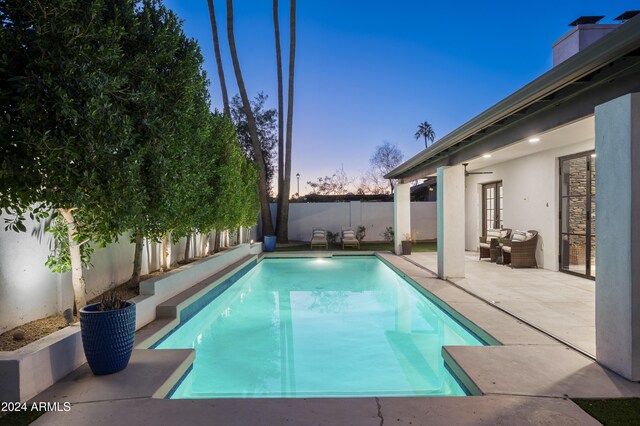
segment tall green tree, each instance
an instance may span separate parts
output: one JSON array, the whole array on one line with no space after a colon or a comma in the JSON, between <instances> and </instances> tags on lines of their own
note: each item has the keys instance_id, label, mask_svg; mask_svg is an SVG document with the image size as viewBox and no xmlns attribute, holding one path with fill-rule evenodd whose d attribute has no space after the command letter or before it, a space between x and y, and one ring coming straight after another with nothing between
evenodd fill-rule
<instances>
[{"instance_id":1,"label":"tall green tree","mask_svg":"<svg viewBox=\"0 0 640 426\"><path fill-rule=\"evenodd\" d=\"M429 146L429 143L434 141L436 136L435 132L430 124L426 121L419 124L418 129L414 135L416 139L424 138L425 144L425 148Z\"/></svg>"},{"instance_id":2,"label":"tall green tree","mask_svg":"<svg viewBox=\"0 0 640 426\"><path fill-rule=\"evenodd\" d=\"M0 2L0 43L4 51L0 61L0 97L3 101L0 125L0 208L16 217L15 223L20 223L22 213L34 207L36 218L45 209L53 209L66 223L73 288L77 307L87 304L82 267L82 247L90 241L109 242L124 230L121 218L135 213L136 206L132 201L138 186L140 162L135 147L131 122L126 110L127 94L127 78L122 69L122 39L124 35L118 11L105 1L53 0L47 2L17 1Z\"/></svg>"},{"instance_id":3,"label":"tall green tree","mask_svg":"<svg viewBox=\"0 0 640 426\"><path fill-rule=\"evenodd\" d=\"M251 109L251 106L244 82L239 62L235 41L233 15L233 0L227 0L227 32L231 56L235 75L242 102L247 116L247 120L250 136L254 151L255 161L259 174L258 184L263 234L268 235L273 235L274 231L269 202L269 189L267 185L267 177L265 164L260 147L260 142L255 119Z\"/></svg>"}]
</instances>

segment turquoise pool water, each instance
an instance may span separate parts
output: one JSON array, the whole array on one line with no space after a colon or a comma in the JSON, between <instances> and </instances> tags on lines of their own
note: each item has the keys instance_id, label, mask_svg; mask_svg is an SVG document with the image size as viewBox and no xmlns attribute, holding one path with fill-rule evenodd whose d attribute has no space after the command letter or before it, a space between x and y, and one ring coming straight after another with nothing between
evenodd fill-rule
<instances>
[{"instance_id":1,"label":"turquoise pool water","mask_svg":"<svg viewBox=\"0 0 640 426\"><path fill-rule=\"evenodd\" d=\"M463 390L444 365L441 351L442 345L484 345L480 340L422 295L416 289L374 256L318 259L265 259L160 343L156 348L196 348L196 358L192 369L173 392L170 398L265 397L320 397L466 395Z\"/></svg>"}]
</instances>

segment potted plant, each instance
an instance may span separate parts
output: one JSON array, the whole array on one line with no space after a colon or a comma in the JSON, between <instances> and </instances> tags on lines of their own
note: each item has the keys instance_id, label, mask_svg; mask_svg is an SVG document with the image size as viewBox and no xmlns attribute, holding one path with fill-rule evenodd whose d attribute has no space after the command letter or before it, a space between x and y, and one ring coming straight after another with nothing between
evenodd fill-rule
<instances>
[{"instance_id":1,"label":"potted plant","mask_svg":"<svg viewBox=\"0 0 640 426\"><path fill-rule=\"evenodd\" d=\"M404 234L404 240L401 241L402 249L402 254L405 255L410 255L412 251L412 246L416 241L417 237L417 233L415 232L410 232L412 233L408 233Z\"/></svg>"},{"instance_id":2,"label":"potted plant","mask_svg":"<svg viewBox=\"0 0 640 426\"><path fill-rule=\"evenodd\" d=\"M357 227L356 238L357 239L359 243L365 238L366 234L366 227L361 225Z\"/></svg>"},{"instance_id":3,"label":"potted plant","mask_svg":"<svg viewBox=\"0 0 640 426\"><path fill-rule=\"evenodd\" d=\"M80 309L80 316L81 334L85 356L92 371L95 375L107 375L123 370L128 364L133 348L135 336L136 314L136 308L134 303L121 299L115 292L110 292L104 295L101 302L85 306Z\"/></svg>"},{"instance_id":4,"label":"potted plant","mask_svg":"<svg viewBox=\"0 0 640 426\"><path fill-rule=\"evenodd\" d=\"M268 235L264 236L264 250L268 252L272 252L275 251L277 238L275 235Z\"/></svg>"}]
</instances>

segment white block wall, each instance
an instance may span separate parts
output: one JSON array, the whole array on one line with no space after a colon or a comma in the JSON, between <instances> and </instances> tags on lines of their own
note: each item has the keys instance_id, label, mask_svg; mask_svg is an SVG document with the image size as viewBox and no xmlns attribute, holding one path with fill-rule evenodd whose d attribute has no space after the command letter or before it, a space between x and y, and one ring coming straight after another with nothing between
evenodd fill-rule
<instances>
[{"instance_id":1,"label":"white block wall","mask_svg":"<svg viewBox=\"0 0 640 426\"><path fill-rule=\"evenodd\" d=\"M295 203L290 203L289 222L289 239L293 241L308 241L312 230L315 226L333 232L339 232L342 226L350 226L356 228L361 225L366 227L366 236L364 241L384 241L383 235L386 227L393 227L393 202L357 202ZM411 202L411 229L418 232L418 240L436 239L436 202ZM271 205L272 214L275 221L276 205Z\"/></svg>"},{"instance_id":2,"label":"white block wall","mask_svg":"<svg viewBox=\"0 0 640 426\"><path fill-rule=\"evenodd\" d=\"M44 264L50 252L51 235L42 231L38 223L27 220L27 233L18 233L0 228L0 333L30 321L57 314L72 306L73 300L73 292L70 273L61 274L53 273ZM131 277L134 253L134 244L130 243L129 236L124 235L118 242L101 249L97 248L91 260L93 266L84 270L87 287L87 300L91 299L107 290L125 282ZM146 243L143 252L142 275L160 269L160 244ZM185 238L172 246L172 256L179 261L184 258ZM195 255L193 242L190 255ZM0 217L0 223L4 223L4 217ZM213 234L210 238L213 244Z\"/></svg>"}]
</instances>

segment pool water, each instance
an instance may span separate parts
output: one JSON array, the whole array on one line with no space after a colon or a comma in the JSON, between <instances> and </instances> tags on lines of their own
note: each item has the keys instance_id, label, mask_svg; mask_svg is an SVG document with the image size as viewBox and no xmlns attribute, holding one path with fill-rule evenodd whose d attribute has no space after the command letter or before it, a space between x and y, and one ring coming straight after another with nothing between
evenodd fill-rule
<instances>
[{"instance_id":1,"label":"pool water","mask_svg":"<svg viewBox=\"0 0 640 426\"><path fill-rule=\"evenodd\" d=\"M171 398L268 397L325 397L465 395L464 391L445 366L441 353L442 345L481 345L485 344L421 294L375 256L307 259L265 259L160 343L156 349L195 348L196 358L192 368L172 393Z\"/></svg>"}]
</instances>

